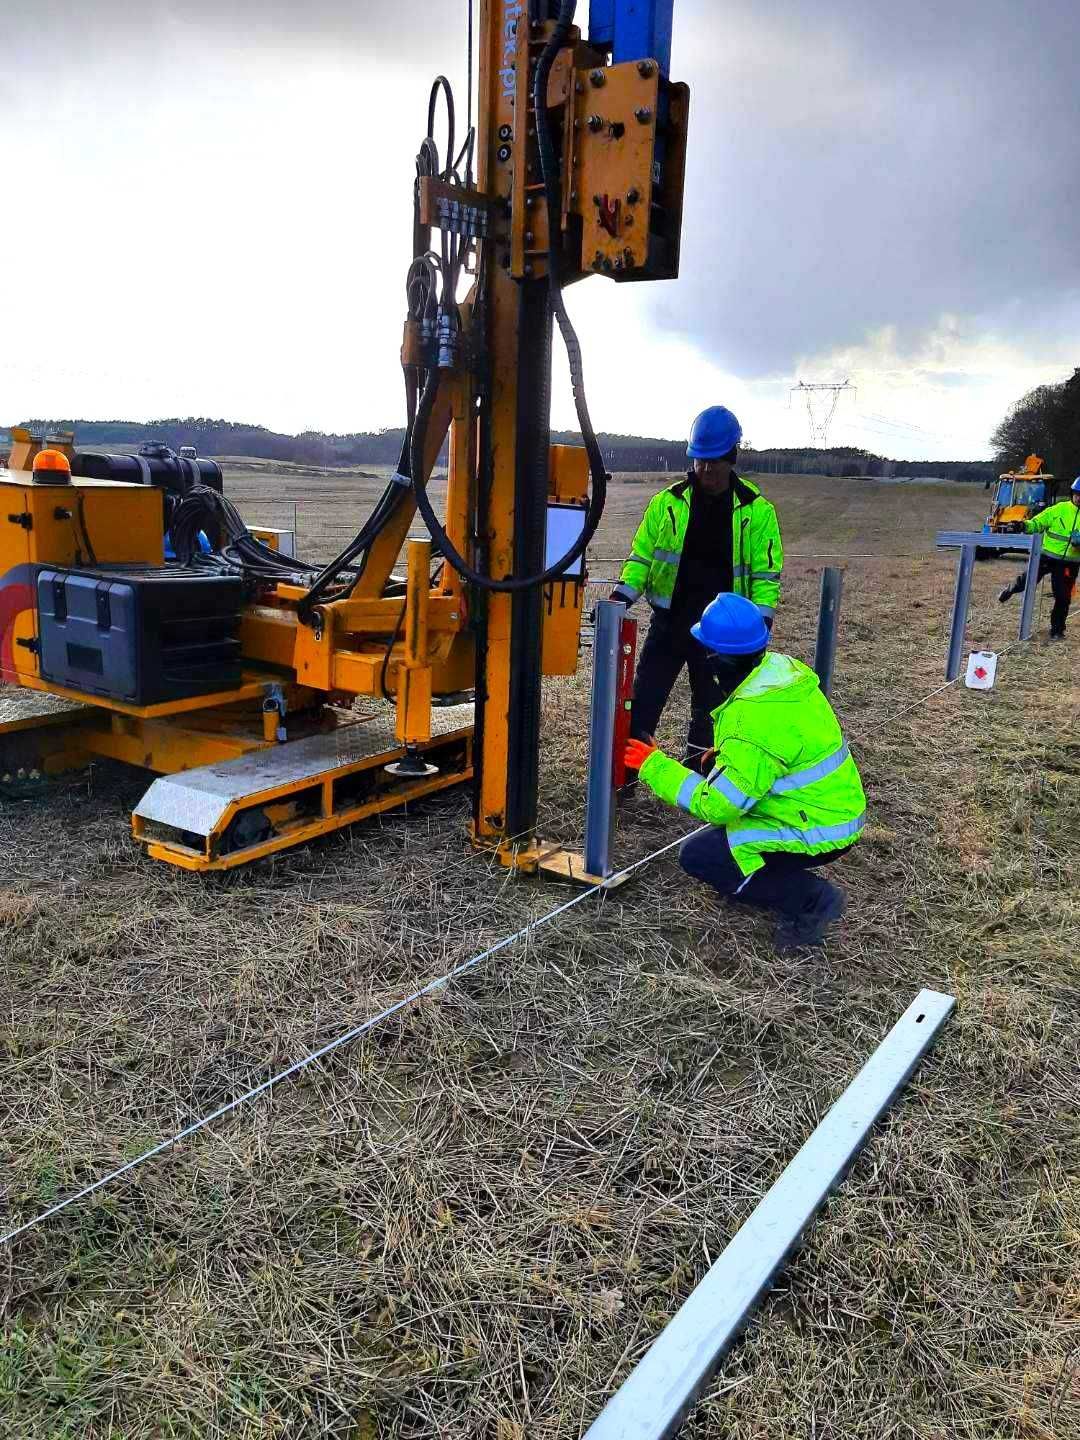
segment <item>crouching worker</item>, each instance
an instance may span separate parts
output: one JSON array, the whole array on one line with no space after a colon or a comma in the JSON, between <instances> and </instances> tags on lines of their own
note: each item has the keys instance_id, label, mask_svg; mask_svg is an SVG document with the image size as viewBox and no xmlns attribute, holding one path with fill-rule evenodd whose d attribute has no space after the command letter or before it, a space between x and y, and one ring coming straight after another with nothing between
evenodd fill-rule
<instances>
[{"instance_id":1,"label":"crouching worker","mask_svg":"<svg viewBox=\"0 0 1080 1440\"><path fill-rule=\"evenodd\" d=\"M629 740L625 762L658 797L714 827L685 841L679 858L685 871L736 902L779 912L776 945L781 954L822 943L828 925L845 912L845 893L814 872L850 850L864 825L866 803L860 777L837 720L814 672L792 656L766 653L769 635L759 609L746 598L730 593L717 596L691 631L708 653L722 701L712 714L715 750L707 780L657 749L652 742Z\"/></svg>"}]
</instances>

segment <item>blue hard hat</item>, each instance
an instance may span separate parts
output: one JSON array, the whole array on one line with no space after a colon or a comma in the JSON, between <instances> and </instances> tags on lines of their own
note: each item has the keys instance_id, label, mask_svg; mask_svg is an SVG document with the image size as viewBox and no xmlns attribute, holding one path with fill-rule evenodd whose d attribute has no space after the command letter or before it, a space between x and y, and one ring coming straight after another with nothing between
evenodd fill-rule
<instances>
[{"instance_id":1,"label":"blue hard hat","mask_svg":"<svg viewBox=\"0 0 1080 1440\"><path fill-rule=\"evenodd\" d=\"M689 459L717 459L724 456L740 443L742 436L742 427L734 414L724 406L712 406L701 412L693 422L687 452Z\"/></svg>"},{"instance_id":2,"label":"blue hard hat","mask_svg":"<svg viewBox=\"0 0 1080 1440\"><path fill-rule=\"evenodd\" d=\"M706 608L699 622L691 627L691 634L707 649L721 654L748 655L766 649L770 638L768 629L758 608L749 600L734 593L722 592Z\"/></svg>"},{"instance_id":3,"label":"blue hard hat","mask_svg":"<svg viewBox=\"0 0 1080 1440\"><path fill-rule=\"evenodd\" d=\"M1075 494L1080 494L1080 476L1078 476L1071 485L1071 492Z\"/></svg>"}]
</instances>

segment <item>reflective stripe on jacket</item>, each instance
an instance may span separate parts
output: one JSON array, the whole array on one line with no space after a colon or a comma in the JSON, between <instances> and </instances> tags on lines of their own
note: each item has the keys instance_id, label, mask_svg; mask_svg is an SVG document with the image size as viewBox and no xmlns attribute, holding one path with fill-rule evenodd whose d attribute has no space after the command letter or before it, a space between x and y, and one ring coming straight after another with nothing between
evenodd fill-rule
<instances>
[{"instance_id":1,"label":"reflective stripe on jacket","mask_svg":"<svg viewBox=\"0 0 1080 1440\"><path fill-rule=\"evenodd\" d=\"M1024 523L1027 533L1042 532L1044 536L1044 553L1051 556L1072 560L1080 559L1080 508L1070 500L1065 500L1049 507Z\"/></svg>"},{"instance_id":2,"label":"reflective stripe on jacket","mask_svg":"<svg viewBox=\"0 0 1080 1440\"><path fill-rule=\"evenodd\" d=\"M714 713L715 766L707 779L657 750L641 766L640 777L661 799L704 821L725 828L733 857L746 877L761 867L763 852L783 851L802 854L820 854L848 846L858 838L865 821L866 802L859 773L831 707L813 671L793 657L770 653Z\"/></svg>"},{"instance_id":3,"label":"reflective stripe on jacket","mask_svg":"<svg viewBox=\"0 0 1080 1440\"><path fill-rule=\"evenodd\" d=\"M631 604L643 594L654 609L670 610L690 517L692 483L689 477L654 496L647 506L615 591ZM778 604L783 563L783 548L775 508L752 483L736 475L733 482L732 528L732 557L735 592L752 600L766 618L773 618Z\"/></svg>"}]
</instances>

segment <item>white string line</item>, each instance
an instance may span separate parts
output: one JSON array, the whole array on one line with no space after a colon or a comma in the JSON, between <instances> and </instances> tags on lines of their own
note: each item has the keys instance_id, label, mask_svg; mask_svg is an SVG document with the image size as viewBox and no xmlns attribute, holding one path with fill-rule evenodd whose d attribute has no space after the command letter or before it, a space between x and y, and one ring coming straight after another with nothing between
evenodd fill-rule
<instances>
[{"instance_id":1,"label":"white string line","mask_svg":"<svg viewBox=\"0 0 1080 1440\"><path fill-rule=\"evenodd\" d=\"M5 1245L74 1204L91 1196L149 1160L164 1152L348 1043L360 1037L382 1022L416 1003L575 907L616 880L621 880L710 827L706 825L679 837L601 882L590 886L572 899L530 922L511 935L414 991L267 1080L252 1088L126 1163L20 1225L0 1236L0 1246Z\"/></svg>"},{"instance_id":2,"label":"white string line","mask_svg":"<svg viewBox=\"0 0 1080 1440\"><path fill-rule=\"evenodd\" d=\"M715 827L706 824L691 831L617 872L606 881L590 886L574 898L526 925L510 936L413 992L301 1060L146 1151L139 1156L0 1237L0 1246L7 1245L26 1232L79 1201L87 1198L147 1161L162 1153L344 1045L360 1037L382 1022L457 979L470 970L573 908L614 881L623 879L690 839ZM852 731L856 739L874 733L958 683L958 676L920 699L892 714L861 736ZM999 654L1007 654L1025 642L1017 640Z\"/></svg>"}]
</instances>

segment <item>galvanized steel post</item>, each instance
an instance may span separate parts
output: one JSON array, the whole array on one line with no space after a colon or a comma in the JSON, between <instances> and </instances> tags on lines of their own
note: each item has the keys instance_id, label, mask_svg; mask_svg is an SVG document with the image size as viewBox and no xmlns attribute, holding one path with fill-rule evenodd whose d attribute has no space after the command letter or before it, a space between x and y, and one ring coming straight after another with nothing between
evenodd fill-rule
<instances>
[{"instance_id":1,"label":"galvanized steel post","mask_svg":"<svg viewBox=\"0 0 1080 1440\"><path fill-rule=\"evenodd\" d=\"M814 668L818 676L822 692L827 696L831 694L835 661L838 627L842 594L843 572L839 567L827 567L822 571L818 624Z\"/></svg>"},{"instance_id":2,"label":"galvanized steel post","mask_svg":"<svg viewBox=\"0 0 1080 1440\"><path fill-rule=\"evenodd\" d=\"M613 754L621 630L626 608L622 602L603 600L597 602L593 650L594 660L589 744L584 851L586 870L591 875L605 879L612 874L610 855L614 808Z\"/></svg>"},{"instance_id":3,"label":"galvanized steel post","mask_svg":"<svg viewBox=\"0 0 1080 1440\"><path fill-rule=\"evenodd\" d=\"M1041 533L1037 532L1031 536L1031 545L1025 579L1025 588L1023 594L1019 636L1022 641L1031 640L1034 618L1035 601L1039 572L1039 567L1042 554L1043 537Z\"/></svg>"},{"instance_id":4,"label":"galvanized steel post","mask_svg":"<svg viewBox=\"0 0 1080 1440\"><path fill-rule=\"evenodd\" d=\"M584 1440L668 1440L678 1432L718 1365L822 1203L841 1180L875 1125L907 1082L957 1003L952 996L925 990L918 995L782 1173L586 1433Z\"/></svg>"},{"instance_id":5,"label":"galvanized steel post","mask_svg":"<svg viewBox=\"0 0 1080 1440\"><path fill-rule=\"evenodd\" d=\"M961 546L952 614L946 670L946 679L951 682L959 676L970 597L973 571L975 562L975 544L966 543Z\"/></svg>"}]
</instances>

